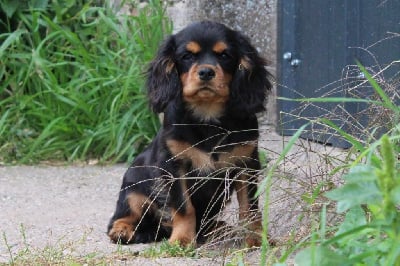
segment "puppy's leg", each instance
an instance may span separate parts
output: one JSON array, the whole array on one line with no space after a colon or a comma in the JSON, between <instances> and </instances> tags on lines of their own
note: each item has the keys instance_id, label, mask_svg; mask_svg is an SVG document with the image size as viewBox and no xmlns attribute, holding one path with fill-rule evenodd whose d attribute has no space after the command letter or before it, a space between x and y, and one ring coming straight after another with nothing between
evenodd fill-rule
<instances>
[{"instance_id":1,"label":"puppy's leg","mask_svg":"<svg viewBox=\"0 0 400 266\"><path fill-rule=\"evenodd\" d=\"M247 230L245 240L246 244L250 247L255 246L261 246L262 240L262 227L261 220L262 216L258 208L258 199L254 197L257 189L257 185L253 182L257 180L256 176L248 176L242 173L235 182L234 186L237 193L237 197L239 205L239 221L241 225L244 225Z\"/></svg>"},{"instance_id":2,"label":"puppy's leg","mask_svg":"<svg viewBox=\"0 0 400 266\"><path fill-rule=\"evenodd\" d=\"M179 242L178 243L183 246L188 246L195 243L196 233L196 217L195 210L190 199L187 188L186 180L182 179L178 181L174 182L173 186L171 189L171 194L172 216L172 233L168 241L171 243Z\"/></svg>"},{"instance_id":3,"label":"puppy's leg","mask_svg":"<svg viewBox=\"0 0 400 266\"><path fill-rule=\"evenodd\" d=\"M136 235L136 228L141 220L144 213L148 211L151 212L155 208L148 197L142 194L135 192L130 192L125 198L121 196L117 205L117 209L109 225L108 234L110 238L113 242L118 243L126 244L136 242L147 242L152 240L150 239L145 239Z\"/></svg>"}]
</instances>

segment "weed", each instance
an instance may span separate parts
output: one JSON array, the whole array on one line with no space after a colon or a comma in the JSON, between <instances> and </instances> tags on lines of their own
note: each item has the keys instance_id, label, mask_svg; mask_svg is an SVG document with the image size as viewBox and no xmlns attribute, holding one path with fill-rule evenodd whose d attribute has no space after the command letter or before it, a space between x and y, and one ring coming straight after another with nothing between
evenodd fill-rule
<instances>
[{"instance_id":1,"label":"weed","mask_svg":"<svg viewBox=\"0 0 400 266\"><path fill-rule=\"evenodd\" d=\"M13 265L14 265L14 257L12 252L12 248L9 244L7 240L7 237L5 231L4 233L4 230L2 234L4 243L10 256L10 264Z\"/></svg>"},{"instance_id":2,"label":"weed","mask_svg":"<svg viewBox=\"0 0 400 266\"><path fill-rule=\"evenodd\" d=\"M180 243L174 243L172 244L165 240L158 245L152 245L148 248L140 253L143 257L149 258L170 257L196 257L197 253L196 254L196 250L193 246L183 247L178 244Z\"/></svg>"},{"instance_id":3,"label":"weed","mask_svg":"<svg viewBox=\"0 0 400 266\"><path fill-rule=\"evenodd\" d=\"M242 266L246 265L245 262L244 256L244 252L242 251L238 251L231 255L232 259L227 263L224 265L229 266Z\"/></svg>"},{"instance_id":4,"label":"weed","mask_svg":"<svg viewBox=\"0 0 400 266\"><path fill-rule=\"evenodd\" d=\"M304 250L296 256L296 262L300 265L309 265L310 261L315 262L310 265L331 265L331 261L343 265L371 265L377 263L381 265L400 265L400 250L397 245L400 238L400 214L397 208L400 204L400 166L394 162L396 157L389 136L384 135L379 142L380 150L380 160L378 164L369 161L365 164L358 164L350 168L349 173L344 176L345 184L338 188L327 193L328 198L336 201L338 213L346 212L345 218L332 238L328 239L319 239L309 248ZM370 154L375 157L378 154Z\"/></svg>"},{"instance_id":5,"label":"weed","mask_svg":"<svg viewBox=\"0 0 400 266\"><path fill-rule=\"evenodd\" d=\"M30 245L27 240L27 233L24 225L22 223L20 226L21 242L18 246L9 244L5 232L3 232L3 240L9 254L9 260L7 265L108 265L109 258L95 252L93 252L80 256L76 255L75 246L80 244L80 242L85 241L85 236L80 240L76 242L69 242L65 243L62 239L57 240L58 243L46 245L40 248ZM3 265L1 261L0 265Z\"/></svg>"}]
</instances>

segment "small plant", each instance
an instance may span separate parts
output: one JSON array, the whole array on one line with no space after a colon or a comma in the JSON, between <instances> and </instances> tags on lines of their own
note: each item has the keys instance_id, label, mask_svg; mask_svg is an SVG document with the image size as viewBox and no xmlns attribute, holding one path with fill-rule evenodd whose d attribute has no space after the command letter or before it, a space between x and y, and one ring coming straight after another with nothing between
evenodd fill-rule
<instances>
[{"instance_id":1,"label":"small plant","mask_svg":"<svg viewBox=\"0 0 400 266\"><path fill-rule=\"evenodd\" d=\"M370 160L365 164L358 164L350 168L349 173L344 176L345 184L326 194L331 199L337 201L337 213L347 212L344 220L333 237L319 243L314 243L296 256L296 262L300 265L318 265L332 265L333 262L342 265L400 265L400 250L398 245L400 238L400 213L397 208L400 204L400 166L393 148L393 141L399 138L390 138L385 134L376 145L380 146L379 157L371 153Z\"/></svg>"},{"instance_id":2,"label":"small plant","mask_svg":"<svg viewBox=\"0 0 400 266\"><path fill-rule=\"evenodd\" d=\"M170 244L166 239L165 241L163 241L158 245L153 245L151 246L147 249L142 252L141 253L142 256L149 258L170 257L194 257L197 255L196 250L194 246L183 247L177 243Z\"/></svg>"},{"instance_id":3,"label":"small plant","mask_svg":"<svg viewBox=\"0 0 400 266\"><path fill-rule=\"evenodd\" d=\"M232 259L231 257L230 261L225 264L227 266L243 266L247 264L245 264L244 255L244 251L239 250L239 251L231 255Z\"/></svg>"}]
</instances>

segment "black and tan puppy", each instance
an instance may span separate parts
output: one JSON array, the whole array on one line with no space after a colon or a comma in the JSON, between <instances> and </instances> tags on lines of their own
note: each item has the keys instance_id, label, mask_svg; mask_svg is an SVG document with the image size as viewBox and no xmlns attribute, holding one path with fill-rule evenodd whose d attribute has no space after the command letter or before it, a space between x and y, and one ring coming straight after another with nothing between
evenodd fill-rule
<instances>
[{"instance_id":1,"label":"black and tan puppy","mask_svg":"<svg viewBox=\"0 0 400 266\"><path fill-rule=\"evenodd\" d=\"M213 224L217 215L223 208L226 200L235 189L239 203L239 219L252 233L247 234L246 241L249 246L260 245L261 219L257 200L254 196L257 189L257 175L260 168L257 149L258 129L256 113L264 110L264 102L271 87L265 67L265 62L244 35L216 22L205 21L192 24L164 41L148 70L147 87L151 108L158 113L164 112L164 120L161 130L149 146L134 161L125 174L115 212L108 225L108 234L112 241L123 243L143 243L168 238L171 243L177 241L182 245L192 244L201 239Z\"/></svg>"}]
</instances>

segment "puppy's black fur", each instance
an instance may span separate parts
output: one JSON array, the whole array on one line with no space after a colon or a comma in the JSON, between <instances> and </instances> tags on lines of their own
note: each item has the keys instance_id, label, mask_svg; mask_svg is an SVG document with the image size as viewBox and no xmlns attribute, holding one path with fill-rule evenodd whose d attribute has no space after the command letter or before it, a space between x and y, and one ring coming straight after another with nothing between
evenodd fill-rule
<instances>
[{"instance_id":1,"label":"puppy's black fur","mask_svg":"<svg viewBox=\"0 0 400 266\"><path fill-rule=\"evenodd\" d=\"M109 223L108 234L113 242L130 243L149 242L167 238L172 242L178 241L182 245L189 245L200 239L214 223L216 217L223 207L225 201L235 189L239 203L239 218L242 223L253 218L246 226L255 233L247 235L246 242L250 245L259 245L261 226L257 199L253 198L257 187L257 173L260 168L257 149L258 129L256 113L264 110L264 103L271 85L268 79L269 75L265 68L265 62L246 37L239 32L230 29L220 23L203 21L191 25L166 39L159 49L157 56L151 63L148 70L147 87L151 108L158 113L164 113L162 128L149 146L134 161L125 174L115 212Z\"/></svg>"}]
</instances>

